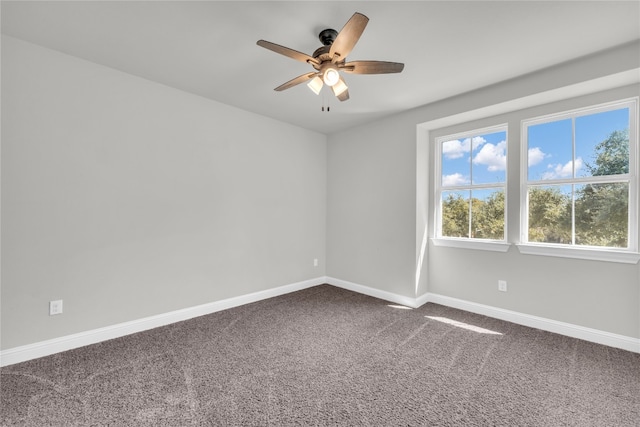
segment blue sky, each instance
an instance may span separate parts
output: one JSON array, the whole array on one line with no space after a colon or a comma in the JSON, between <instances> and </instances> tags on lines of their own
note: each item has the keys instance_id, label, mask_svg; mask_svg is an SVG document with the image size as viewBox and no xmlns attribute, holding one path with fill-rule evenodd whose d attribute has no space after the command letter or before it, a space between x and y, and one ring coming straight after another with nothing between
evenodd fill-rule
<instances>
[{"instance_id":1,"label":"blue sky","mask_svg":"<svg viewBox=\"0 0 640 427\"><path fill-rule=\"evenodd\" d=\"M500 131L476 136L472 138L467 138L443 142L442 151L442 182L443 186L474 184L500 183L505 181L506 163L506 131Z\"/></svg>"},{"instance_id":2,"label":"blue sky","mask_svg":"<svg viewBox=\"0 0 640 427\"><path fill-rule=\"evenodd\" d=\"M530 180L547 180L572 178L575 165L575 177L589 176L586 164L593 164L595 158L594 147L605 139L615 130L629 129L629 108L615 110L575 117L576 152L574 161L572 151L572 118L529 126L528 131L528 161L529 167L528 176ZM442 143L442 186L447 187L458 185L500 183L505 181L507 147L505 130L466 138L446 141Z\"/></svg>"},{"instance_id":3,"label":"blue sky","mask_svg":"<svg viewBox=\"0 0 640 427\"><path fill-rule=\"evenodd\" d=\"M572 158L572 119L567 119L528 127L528 161L529 167L528 176L529 180L548 180L568 178L572 178L574 165L576 177L590 176L585 164L594 164L595 156L595 146L606 139L614 130L624 130L629 128L629 110L625 108L575 118L575 128L576 148L575 159Z\"/></svg>"}]
</instances>

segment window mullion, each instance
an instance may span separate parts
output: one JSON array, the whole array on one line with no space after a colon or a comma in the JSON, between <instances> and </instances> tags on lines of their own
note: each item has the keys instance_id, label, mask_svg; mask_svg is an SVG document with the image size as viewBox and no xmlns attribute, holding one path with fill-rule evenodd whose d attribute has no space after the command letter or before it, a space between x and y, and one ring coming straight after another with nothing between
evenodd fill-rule
<instances>
[{"instance_id":1,"label":"window mullion","mask_svg":"<svg viewBox=\"0 0 640 427\"><path fill-rule=\"evenodd\" d=\"M472 188L474 184L473 171L473 158L474 140L474 136L470 136L469 157L469 167L470 185L468 191L469 204L468 209L468 238L473 238L472 230L473 218L472 219L473 211L472 207L473 203L472 197L473 193Z\"/></svg>"},{"instance_id":2,"label":"window mullion","mask_svg":"<svg viewBox=\"0 0 640 427\"><path fill-rule=\"evenodd\" d=\"M576 211L575 206L575 184L572 184L571 187L571 227L572 225L571 234L571 239L572 245L576 244L575 238L576 234L576 224L575 215Z\"/></svg>"},{"instance_id":3,"label":"window mullion","mask_svg":"<svg viewBox=\"0 0 640 427\"><path fill-rule=\"evenodd\" d=\"M576 244L576 223L575 212L576 208L575 203L575 190L576 168L576 120L574 116L572 119L572 173L571 196L571 244L574 245Z\"/></svg>"},{"instance_id":4,"label":"window mullion","mask_svg":"<svg viewBox=\"0 0 640 427\"><path fill-rule=\"evenodd\" d=\"M468 196L469 200L468 205L468 238L472 238L472 191L470 188L468 191Z\"/></svg>"}]
</instances>

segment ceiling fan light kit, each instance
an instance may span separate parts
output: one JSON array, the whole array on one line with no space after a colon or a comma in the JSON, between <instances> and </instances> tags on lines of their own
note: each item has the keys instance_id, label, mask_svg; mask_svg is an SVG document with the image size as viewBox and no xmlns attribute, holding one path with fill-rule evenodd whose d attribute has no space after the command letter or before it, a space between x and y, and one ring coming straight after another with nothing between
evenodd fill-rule
<instances>
[{"instance_id":1,"label":"ceiling fan light kit","mask_svg":"<svg viewBox=\"0 0 640 427\"><path fill-rule=\"evenodd\" d=\"M357 61L345 62L347 57L361 36L369 20L365 15L355 12L339 33L332 29L326 29L320 32L319 38L323 45L310 56L301 52L260 39L257 43L260 46L296 60L310 64L316 71L301 75L275 88L276 91L282 91L305 82L314 93L318 95L322 89L324 84L331 87L334 94L341 102L349 99L348 88L340 72L355 74L377 74L398 73L402 71L405 65L401 63L380 61Z\"/></svg>"},{"instance_id":2,"label":"ceiling fan light kit","mask_svg":"<svg viewBox=\"0 0 640 427\"><path fill-rule=\"evenodd\" d=\"M324 83L328 86L333 86L340 80L340 76L337 69L334 65L330 64L326 68L325 66L322 72L323 78Z\"/></svg>"},{"instance_id":3,"label":"ceiling fan light kit","mask_svg":"<svg viewBox=\"0 0 640 427\"><path fill-rule=\"evenodd\" d=\"M319 95L321 90L323 86L323 80L319 76L315 76L307 85L316 95Z\"/></svg>"},{"instance_id":4,"label":"ceiling fan light kit","mask_svg":"<svg viewBox=\"0 0 640 427\"><path fill-rule=\"evenodd\" d=\"M339 79L337 83L332 86L331 85L334 94L337 98L338 97L345 92L348 88L345 83L343 79Z\"/></svg>"}]
</instances>

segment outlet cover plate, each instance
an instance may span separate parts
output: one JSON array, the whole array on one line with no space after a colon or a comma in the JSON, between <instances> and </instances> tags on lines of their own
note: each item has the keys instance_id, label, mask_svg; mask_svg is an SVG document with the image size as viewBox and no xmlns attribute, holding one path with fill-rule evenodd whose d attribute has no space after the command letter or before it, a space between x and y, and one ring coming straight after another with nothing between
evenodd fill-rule
<instances>
[{"instance_id":1,"label":"outlet cover plate","mask_svg":"<svg viewBox=\"0 0 640 427\"><path fill-rule=\"evenodd\" d=\"M53 301L50 301L49 308L49 315L53 315L62 314L63 310L63 300L57 300Z\"/></svg>"},{"instance_id":2,"label":"outlet cover plate","mask_svg":"<svg viewBox=\"0 0 640 427\"><path fill-rule=\"evenodd\" d=\"M507 282L503 280L499 280L498 283L498 290L503 292L507 292Z\"/></svg>"}]
</instances>

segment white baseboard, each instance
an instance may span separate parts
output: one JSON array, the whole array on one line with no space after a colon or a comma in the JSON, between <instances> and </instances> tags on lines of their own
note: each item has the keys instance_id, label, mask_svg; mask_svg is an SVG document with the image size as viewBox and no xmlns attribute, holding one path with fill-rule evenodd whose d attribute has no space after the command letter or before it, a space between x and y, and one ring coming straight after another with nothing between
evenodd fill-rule
<instances>
[{"instance_id":1,"label":"white baseboard","mask_svg":"<svg viewBox=\"0 0 640 427\"><path fill-rule=\"evenodd\" d=\"M326 283L326 277L317 278L226 299L131 321L65 336L36 343L0 351L0 366L6 366L41 357L108 340L193 318L293 292Z\"/></svg>"},{"instance_id":2,"label":"white baseboard","mask_svg":"<svg viewBox=\"0 0 640 427\"><path fill-rule=\"evenodd\" d=\"M567 336L634 352L640 353L640 339L625 336L554 320L481 304L437 294L429 293L426 296L427 301L434 303L475 313L521 325L530 327Z\"/></svg>"},{"instance_id":3,"label":"white baseboard","mask_svg":"<svg viewBox=\"0 0 640 427\"><path fill-rule=\"evenodd\" d=\"M416 298L416 307L419 307L429 302L429 298L430 294L428 293L426 293Z\"/></svg>"},{"instance_id":4,"label":"white baseboard","mask_svg":"<svg viewBox=\"0 0 640 427\"><path fill-rule=\"evenodd\" d=\"M506 321L600 344L640 353L640 339L630 337L521 313L432 293L427 293L415 298L408 297L331 277L320 277L308 280L253 293L123 323L0 351L0 366L6 366L127 335L254 302L282 295L326 283L338 287L416 309L429 301L434 303L471 312Z\"/></svg>"},{"instance_id":5,"label":"white baseboard","mask_svg":"<svg viewBox=\"0 0 640 427\"><path fill-rule=\"evenodd\" d=\"M415 298L407 297L400 295L366 286L343 280L331 277L326 277L326 283L338 287L362 294L366 295L413 308L419 307Z\"/></svg>"},{"instance_id":6,"label":"white baseboard","mask_svg":"<svg viewBox=\"0 0 640 427\"><path fill-rule=\"evenodd\" d=\"M521 325L613 347L640 353L640 339L630 337L540 317L517 312L432 293L427 293L415 298L408 297L350 282L330 277L326 277L327 283L339 287L413 308L417 308L428 302L434 303L475 313Z\"/></svg>"}]
</instances>

